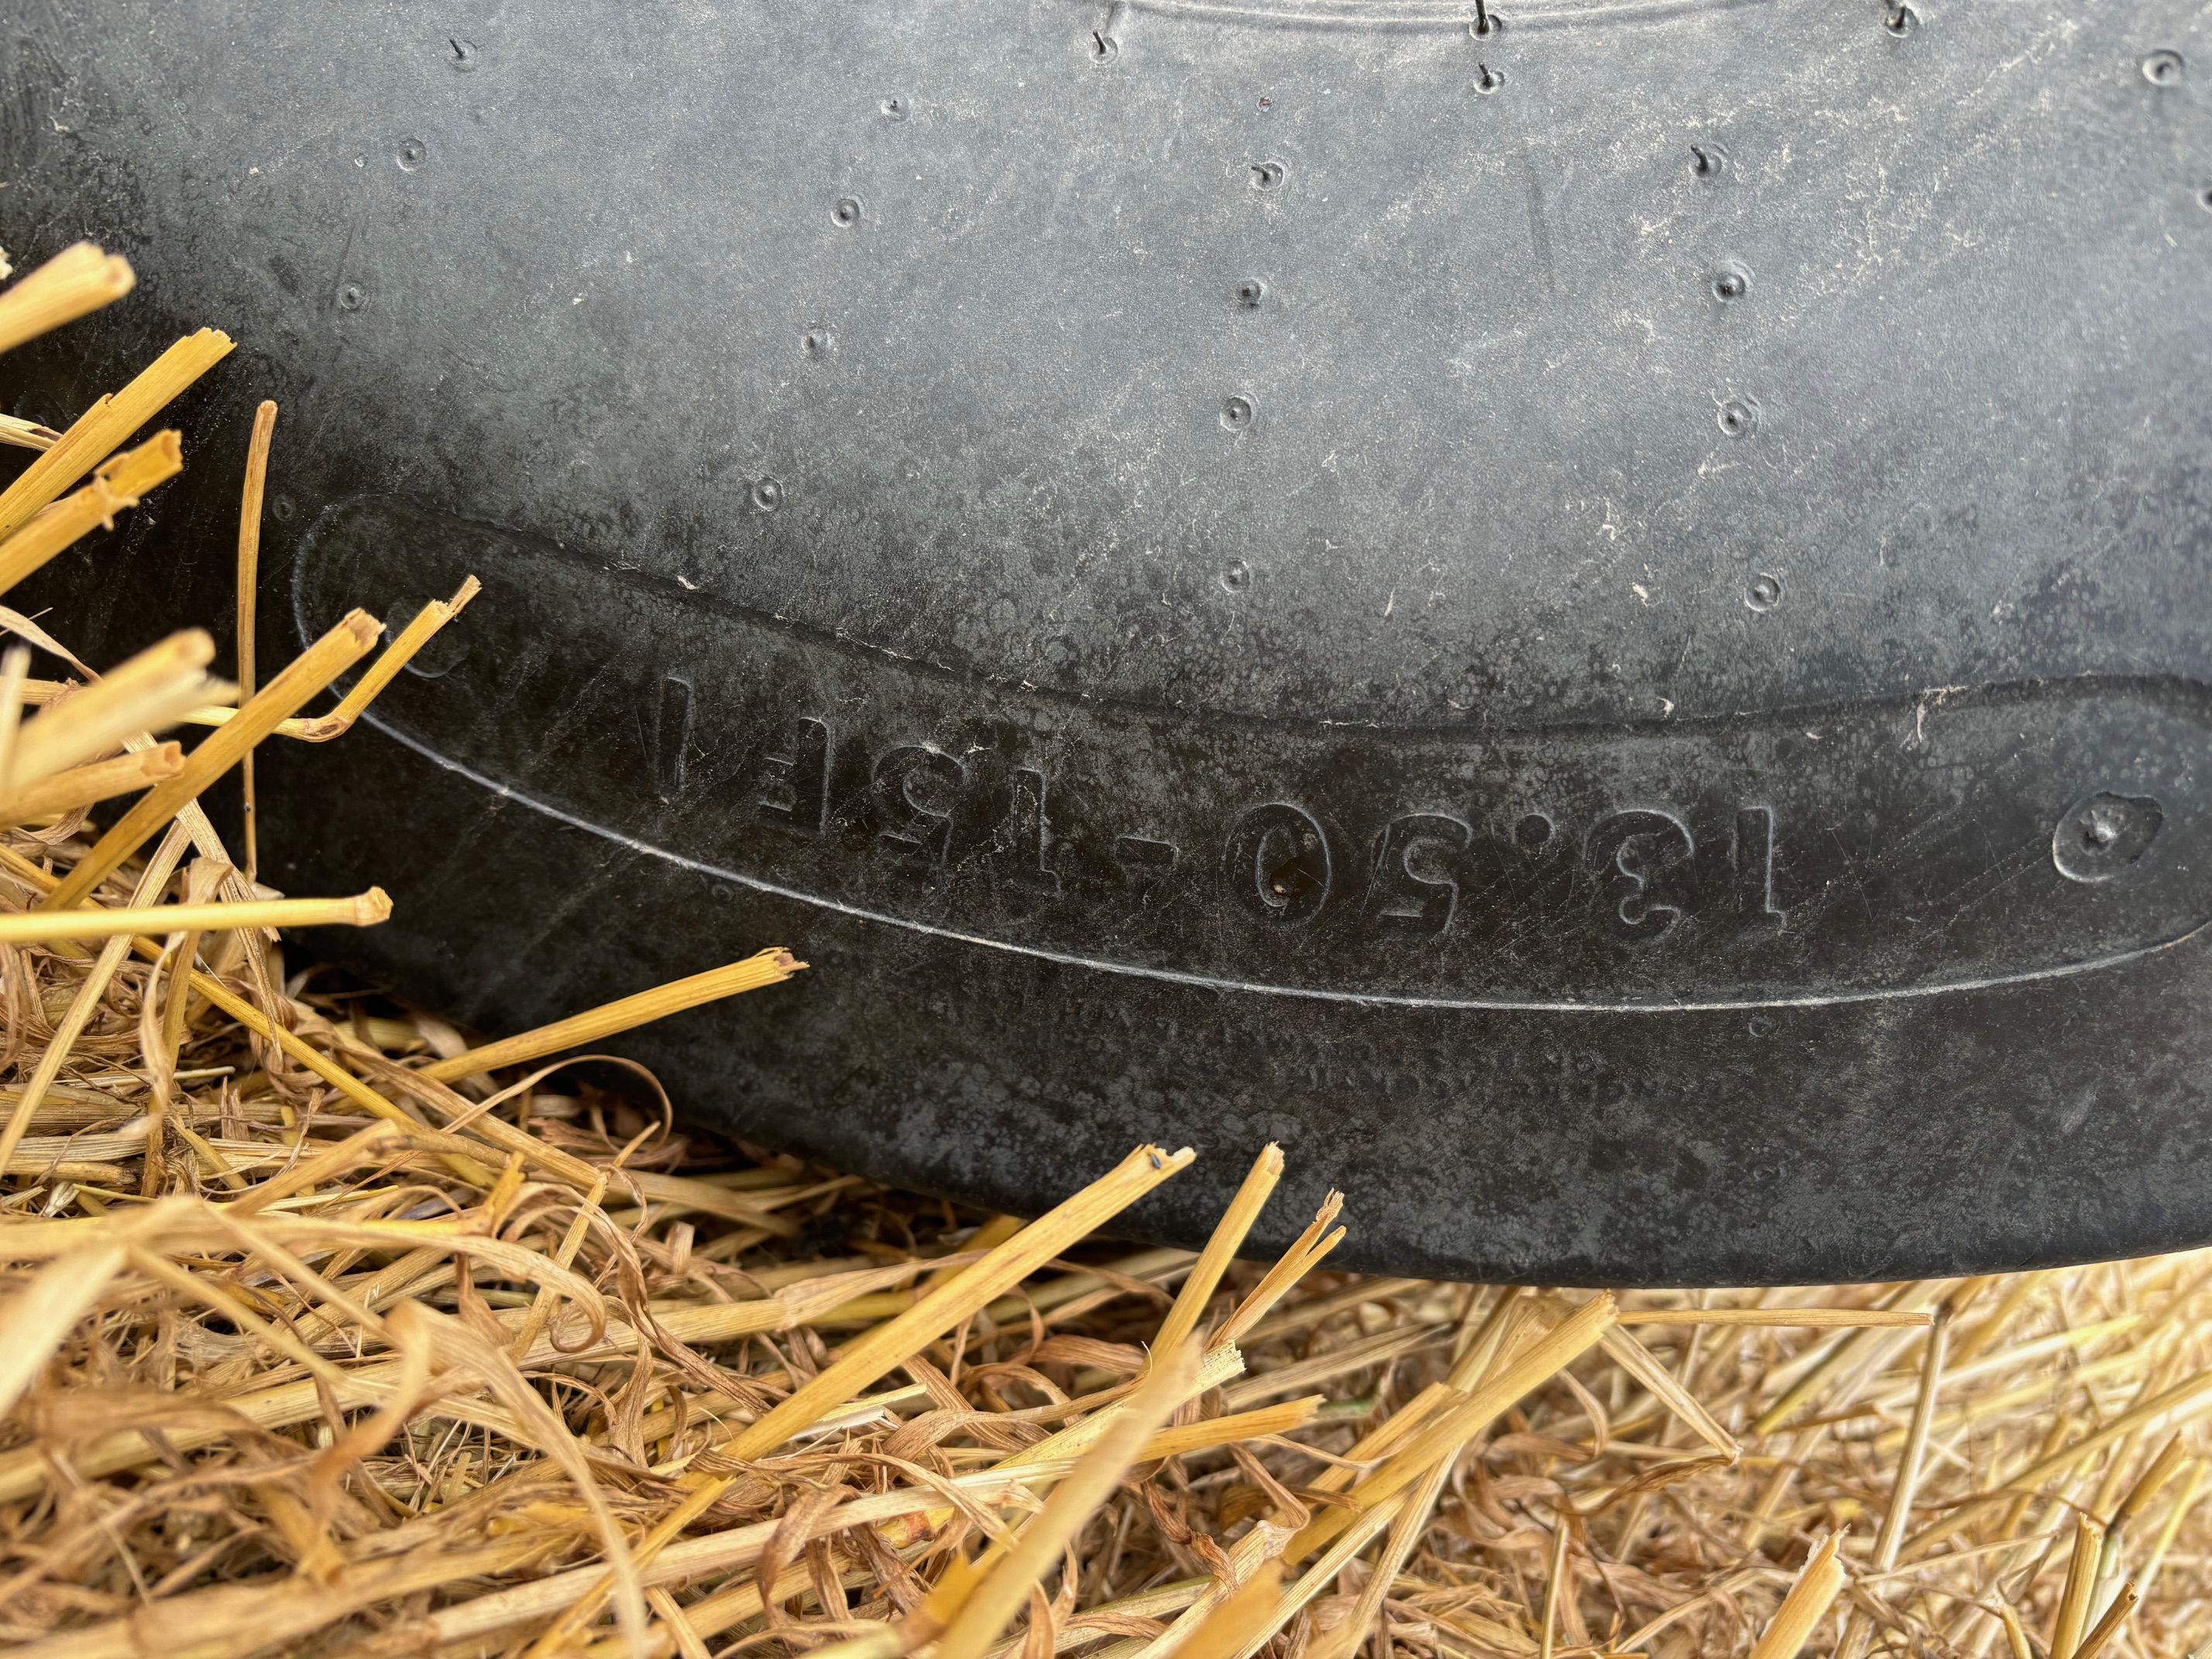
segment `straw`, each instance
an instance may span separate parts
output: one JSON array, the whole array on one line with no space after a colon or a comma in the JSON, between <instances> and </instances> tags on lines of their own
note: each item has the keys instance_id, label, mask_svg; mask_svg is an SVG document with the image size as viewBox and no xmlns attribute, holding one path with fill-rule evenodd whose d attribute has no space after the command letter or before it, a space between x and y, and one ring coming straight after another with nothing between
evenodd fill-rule
<instances>
[{"instance_id":1,"label":"straw","mask_svg":"<svg viewBox=\"0 0 2212 1659\"><path fill-rule=\"evenodd\" d=\"M1182 1401L1197 1368L1197 1356L1187 1344L1158 1356L1148 1378L1020 1535L1019 1541L963 1601L937 1644L937 1659L981 1659L987 1644L998 1635L1051 1565L1103 1502L1142 1449L1146 1440Z\"/></svg>"},{"instance_id":2,"label":"straw","mask_svg":"<svg viewBox=\"0 0 2212 1659\"><path fill-rule=\"evenodd\" d=\"M1792 1659L1799 1654L1844 1586L1846 1575L1838 1556L1841 1534L1831 1534L1812 1554L1753 1650L1751 1659Z\"/></svg>"},{"instance_id":3,"label":"straw","mask_svg":"<svg viewBox=\"0 0 2212 1659\"><path fill-rule=\"evenodd\" d=\"M7 538L109 457L115 449L232 349L232 341L220 331L204 329L176 343L120 392L100 400L0 494L0 542Z\"/></svg>"},{"instance_id":4,"label":"straw","mask_svg":"<svg viewBox=\"0 0 2212 1659\"><path fill-rule=\"evenodd\" d=\"M374 887L360 896L329 899L288 899L231 903L173 904L137 908L76 910L46 909L26 915L0 915L0 945L46 944L61 940L103 939L142 933L223 931L246 928L372 926L389 919L392 905L386 894Z\"/></svg>"},{"instance_id":5,"label":"straw","mask_svg":"<svg viewBox=\"0 0 2212 1659\"><path fill-rule=\"evenodd\" d=\"M260 532L266 476L278 404L265 398L257 407L251 433L241 497L237 550L235 638L240 701L249 703L257 691L256 636ZM258 872L258 815L253 755L250 749L240 762L243 838L247 879L252 881Z\"/></svg>"},{"instance_id":6,"label":"straw","mask_svg":"<svg viewBox=\"0 0 2212 1659\"><path fill-rule=\"evenodd\" d=\"M12 588L97 526L112 527L116 512L138 505L147 493L182 469L180 434L164 430L137 447L112 458L96 469L92 483L56 502L0 543L0 593Z\"/></svg>"},{"instance_id":7,"label":"straw","mask_svg":"<svg viewBox=\"0 0 2212 1659\"><path fill-rule=\"evenodd\" d=\"M58 814L142 789L153 783L179 775L185 764L181 744L170 743L51 775L26 788L12 791L0 799L0 822L13 823ZM0 687L0 720L7 713L4 687Z\"/></svg>"},{"instance_id":8,"label":"straw","mask_svg":"<svg viewBox=\"0 0 2212 1659\"><path fill-rule=\"evenodd\" d=\"M0 352L3 352L100 308L129 293L136 282L131 265L121 256L106 254L92 243L81 241L62 251L0 295Z\"/></svg>"},{"instance_id":9,"label":"straw","mask_svg":"<svg viewBox=\"0 0 2212 1659\"><path fill-rule=\"evenodd\" d=\"M199 744L179 775L158 785L128 812L82 858L46 902L46 908L64 908L88 896L98 882L228 770L261 738L368 652L376 640L377 624L365 612L355 611L307 649L230 721Z\"/></svg>"},{"instance_id":10,"label":"straw","mask_svg":"<svg viewBox=\"0 0 2212 1659\"><path fill-rule=\"evenodd\" d=\"M326 742L346 732L368 707L434 635L463 611L482 587L474 575L467 577L450 600L429 600L418 612L331 714L308 722L298 735L308 742Z\"/></svg>"},{"instance_id":11,"label":"straw","mask_svg":"<svg viewBox=\"0 0 2212 1659\"><path fill-rule=\"evenodd\" d=\"M21 789L65 769L110 754L138 732L167 729L183 710L221 689L202 672L212 655L212 642L204 631L187 629L167 638L112 669L96 684L48 702L38 716L23 726L18 738L12 774L12 787Z\"/></svg>"},{"instance_id":12,"label":"straw","mask_svg":"<svg viewBox=\"0 0 2212 1659\"><path fill-rule=\"evenodd\" d=\"M35 453L42 453L52 447L61 434L36 422L0 414L0 446L26 448Z\"/></svg>"},{"instance_id":13,"label":"straw","mask_svg":"<svg viewBox=\"0 0 2212 1659\"><path fill-rule=\"evenodd\" d=\"M538 1030L474 1048L422 1068L423 1077L449 1083L590 1044L642 1024L716 1000L783 981L806 966L784 950L769 948L741 960L623 999Z\"/></svg>"}]
</instances>

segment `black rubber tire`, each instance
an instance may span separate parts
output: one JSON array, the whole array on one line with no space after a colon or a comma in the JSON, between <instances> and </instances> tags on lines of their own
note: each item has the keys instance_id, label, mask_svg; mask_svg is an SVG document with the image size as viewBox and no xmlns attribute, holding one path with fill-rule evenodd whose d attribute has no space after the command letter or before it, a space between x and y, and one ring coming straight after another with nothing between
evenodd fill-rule
<instances>
[{"instance_id":1,"label":"black rubber tire","mask_svg":"<svg viewBox=\"0 0 2212 1659\"><path fill-rule=\"evenodd\" d=\"M0 239L22 264L89 234L138 267L131 301L0 366L9 410L63 421L189 325L229 328L243 347L180 406L189 471L154 507L21 591L101 661L187 619L223 629L244 422L261 395L282 401L265 544L264 664L361 603L392 619L477 574L483 596L335 750L283 747L263 763L264 869L289 891L390 888L393 922L318 945L485 1029L516 1029L775 942L813 963L805 979L626 1039L691 1110L834 1164L1019 1212L1045 1206L1145 1139L1206 1154L1129 1222L1149 1237L1194 1241L1261 1143L1282 1141L1293 1174L1257 1241L1286 1237L1332 1182L1349 1193L1346 1266L1553 1283L1921 1276L2197 1243L2212 1237L2207 560L2212 554L2212 24L2186 4L1896 7L1875 0L1553 0L1498 11L1440 0L733 5L675 18L605 0L299 8L123 1L10 11L0 112Z\"/></svg>"}]
</instances>

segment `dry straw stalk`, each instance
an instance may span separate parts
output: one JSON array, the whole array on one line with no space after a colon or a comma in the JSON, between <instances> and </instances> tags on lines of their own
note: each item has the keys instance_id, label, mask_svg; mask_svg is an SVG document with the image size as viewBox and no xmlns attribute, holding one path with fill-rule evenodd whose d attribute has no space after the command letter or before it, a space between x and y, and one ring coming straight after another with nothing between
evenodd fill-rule
<instances>
[{"instance_id":1,"label":"dry straw stalk","mask_svg":"<svg viewBox=\"0 0 2212 1659\"><path fill-rule=\"evenodd\" d=\"M241 929L333 926L368 927L389 919L392 902L381 889L371 889L365 894L337 899L289 899L84 910L45 910L29 914L0 915L0 945L44 944L64 940L102 939L139 933L219 932Z\"/></svg>"},{"instance_id":2,"label":"dry straw stalk","mask_svg":"<svg viewBox=\"0 0 2212 1659\"><path fill-rule=\"evenodd\" d=\"M89 242L80 242L65 248L0 295L0 353L84 316L130 293L136 278L127 261L118 255L106 254Z\"/></svg>"},{"instance_id":3,"label":"dry straw stalk","mask_svg":"<svg viewBox=\"0 0 2212 1659\"><path fill-rule=\"evenodd\" d=\"M137 505L147 493L179 471L183 465L180 436L175 431L163 431L135 449L116 456L96 469L92 483L46 509L0 544L0 594L7 592L97 526L113 528L115 513Z\"/></svg>"}]
</instances>

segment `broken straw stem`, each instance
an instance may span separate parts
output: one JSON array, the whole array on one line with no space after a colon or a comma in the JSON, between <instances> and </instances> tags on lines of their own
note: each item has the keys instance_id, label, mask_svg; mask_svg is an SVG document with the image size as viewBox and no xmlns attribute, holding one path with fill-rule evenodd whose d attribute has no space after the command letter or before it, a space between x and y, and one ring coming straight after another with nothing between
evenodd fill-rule
<instances>
[{"instance_id":1,"label":"broken straw stem","mask_svg":"<svg viewBox=\"0 0 2212 1659\"><path fill-rule=\"evenodd\" d=\"M106 253L90 241L81 241L61 251L37 270L24 276L0 301L0 351L6 350L102 307L130 292L136 282L132 269L123 256Z\"/></svg>"},{"instance_id":2,"label":"broken straw stem","mask_svg":"<svg viewBox=\"0 0 2212 1659\"><path fill-rule=\"evenodd\" d=\"M183 774L155 786L126 813L78 861L41 908L58 909L73 908L89 896L99 883L158 830L235 764L240 756L368 651L381 629L364 611L351 612L287 666L229 723L200 744L189 757Z\"/></svg>"},{"instance_id":3,"label":"broken straw stem","mask_svg":"<svg viewBox=\"0 0 2212 1659\"><path fill-rule=\"evenodd\" d=\"M204 329L177 342L118 392L100 398L64 433L61 438L0 493L0 538L12 534L110 456L127 439L233 349L232 340L220 331Z\"/></svg>"},{"instance_id":4,"label":"broken straw stem","mask_svg":"<svg viewBox=\"0 0 2212 1659\"><path fill-rule=\"evenodd\" d=\"M416 653L482 590L478 578L469 574L450 599L427 602L331 714L310 720L301 735L307 741L322 741L343 734Z\"/></svg>"},{"instance_id":5,"label":"broken straw stem","mask_svg":"<svg viewBox=\"0 0 2212 1659\"><path fill-rule=\"evenodd\" d=\"M471 1049L422 1069L422 1076L447 1083L578 1047L703 1004L782 981L807 966L782 948L771 948L735 963L666 984L544 1027Z\"/></svg>"},{"instance_id":6,"label":"broken straw stem","mask_svg":"<svg viewBox=\"0 0 2212 1659\"><path fill-rule=\"evenodd\" d=\"M35 422L0 414L0 445L24 448L42 453L59 440L60 433Z\"/></svg>"},{"instance_id":7,"label":"broken straw stem","mask_svg":"<svg viewBox=\"0 0 2212 1659\"><path fill-rule=\"evenodd\" d=\"M170 742L143 750L52 774L26 789L9 792L0 801L0 823L12 824L69 811L142 788L179 774L185 766L182 745ZM0 723L6 722L6 711L0 708ZM0 768L0 777L9 769Z\"/></svg>"},{"instance_id":8,"label":"broken straw stem","mask_svg":"<svg viewBox=\"0 0 2212 1659\"><path fill-rule=\"evenodd\" d=\"M331 741L348 732L364 710L432 637L481 591L479 580L471 574L451 599L429 601L331 713L319 716L290 718L274 727L273 735L317 744ZM238 716L239 709L211 706L191 711L180 717L185 723L220 727Z\"/></svg>"},{"instance_id":9,"label":"broken straw stem","mask_svg":"<svg viewBox=\"0 0 2212 1659\"><path fill-rule=\"evenodd\" d=\"M324 730L331 717L293 717L280 722L271 735L312 742L324 741L338 733ZM79 688L68 683L32 678L22 682L22 700L27 707L42 707ZM230 707L210 706L193 708L174 717L172 723L210 726L222 726L236 716L238 710Z\"/></svg>"},{"instance_id":10,"label":"broken straw stem","mask_svg":"<svg viewBox=\"0 0 2212 1659\"><path fill-rule=\"evenodd\" d=\"M1762 1307L1744 1309L1669 1309L1624 1310L1619 1317L1622 1325L1716 1325L1796 1328L1921 1328L1936 1322L1931 1310L1809 1307Z\"/></svg>"},{"instance_id":11,"label":"broken straw stem","mask_svg":"<svg viewBox=\"0 0 2212 1659\"><path fill-rule=\"evenodd\" d=\"M158 935L185 932L214 932L258 927L295 927L325 926L369 927L388 920L392 906L382 889L374 887L351 897L270 900L88 910L40 911L0 915L0 945L43 944L61 939L82 940L138 934Z\"/></svg>"},{"instance_id":12,"label":"broken straw stem","mask_svg":"<svg viewBox=\"0 0 2212 1659\"><path fill-rule=\"evenodd\" d=\"M94 482L53 504L0 544L0 592L7 592L98 526L112 526L115 513L137 505L147 492L177 474L182 466L179 434L166 429L135 449L116 454L94 471Z\"/></svg>"},{"instance_id":13,"label":"broken straw stem","mask_svg":"<svg viewBox=\"0 0 2212 1659\"><path fill-rule=\"evenodd\" d=\"M324 717L292 717L283 721L274 729L271 735L307 741L321 741L336 733L325 733L319 730L325 723ZM193 709L178 717L177 723L211 727L222 726L235 718L239 711L234 708L210 706Z\"/></svg>"},{"instance_id":14,"label":"broken straw stem","mask_svg":"<svg viewBox=\"0 0 2212 1659\"><path fill-rule=\"evenodd\" d=\"M256 625L260 525L270 451L278 405L265 398L258 406L251 434L241 501L238 542L235 639L240 700L250 702L257 688L256 658ZM258 811L253 756L250 750L240 762L246 878L251 882L258 874Z\"/></svg>"}]
</instances>

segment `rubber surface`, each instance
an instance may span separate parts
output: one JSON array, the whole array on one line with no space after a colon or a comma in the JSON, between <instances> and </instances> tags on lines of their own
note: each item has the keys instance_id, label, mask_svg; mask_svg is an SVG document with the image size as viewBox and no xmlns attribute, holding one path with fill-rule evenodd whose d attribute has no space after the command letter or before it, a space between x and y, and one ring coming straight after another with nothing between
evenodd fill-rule
<instances>
[{"instance_id":1,"label":"rubber surface","mask_svg":"<svg viewBox=\"0 0 2212 1659\"><path fill-rule=\"evenodd\" d=\"M85 234L130 254L143 283L126 307L0 365L9 411L64 419L185 326L226 326L243 346L185 404L188 473L153 510L24 588L110 658L187 616L222 629L245 418L261 394L283 401L264 544L264 664L359 603L395 620L476 573L483 597L336 751L286 749L264 763L265 871L289 891L389 888L395 921L326 945L463 1020L512 1030L777 942L815 964L804 981L626 1040L683 1100L756 1138L920 1187L1034 1212L1148 1138L1207 1154L1131 1220L1147 1237L1194 1241L1260 1143L1282 1140L1293 1176L1260 1232L1286 1237L1331 1182L1349 1194L1346 1266L1551 1282L1818 1280L2006 1267L2212 1239L2212 23L2185 4L1572 3L1481 9L1420 0L741 5L667 15L596 3L317 7L32 2L0 21L0 240L22 264Z\"/></svg>"}]
</instances>

